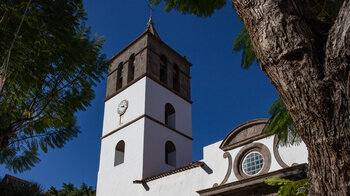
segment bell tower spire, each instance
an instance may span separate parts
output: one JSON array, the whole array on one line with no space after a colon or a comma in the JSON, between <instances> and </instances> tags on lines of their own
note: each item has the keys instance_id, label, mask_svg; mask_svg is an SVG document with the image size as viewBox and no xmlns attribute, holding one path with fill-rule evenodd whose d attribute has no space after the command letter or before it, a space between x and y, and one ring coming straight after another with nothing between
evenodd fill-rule
<instances>
[{"instance_id":1,"label":"bell tower spire","mask_svg":"<svg viewBox=\"0 0 350 196\"><path fill-rule=\"evenodd\" d=\"M156 30L155 30L153 21L152 16L153 10L152 6L148 3L147 4L150 10L150 14L146 29L145 28L145 32L149 31L152 34L157 38L160 39L160 38Z\"/></svg>"},{"instance_id":2,"label":"bell tower spire","mask_svg":"<svg viewBox=\"0 0 350 196\"><path fill-rule=\"evenodd\" d=\"M160 39L160 38L156 30L155 29L152 17L152 15L150 15L149 20L147 24L147 26L145 32L149 31L149 32L159 39ZM152 11L151 12L152 14Z\"/></svg>"}]
</instances>

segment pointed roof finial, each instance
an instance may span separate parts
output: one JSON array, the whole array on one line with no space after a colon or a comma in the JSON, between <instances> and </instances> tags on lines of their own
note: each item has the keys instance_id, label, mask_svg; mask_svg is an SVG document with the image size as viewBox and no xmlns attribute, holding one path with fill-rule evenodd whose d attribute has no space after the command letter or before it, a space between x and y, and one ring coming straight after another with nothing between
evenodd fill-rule
<instances>
[{"instance_id":1,"label":"pointed roof finial","mask_svg":"<svg viewBox=\"0 0 350 196\"><path fill-rule=\"evenodd\" d=\"M150 5L148 1L147 4L150 10L150 19L152 17L152 13L153 9L151 5Z\"/></svg>"},{"instance_id":2,"label":"pointed roof finial","mask_svg":"<svg viewBox=\"0 0 350 196\"><path fill-rule=\"evenodd\" d=\"M149 26L153 26L154 24L153 23L152 16L150 16L147 24L147 28Z\"/></svg>"},{"instance_id":3,"label":"pointed roof finial","mask_svg":"<svg viewBox=\"0 0 350 196\"><path fill-rule=\"evenodd\" d=\"M154 27L154 24L152 18L152 13L153 9L151 5L149 3L147 4L150 10L150 15L149 20L147 24L146 30L144 31L148 31L152 34L159 39L160 39L160 38L157 32Z\"/></svg>"}]
</instances>

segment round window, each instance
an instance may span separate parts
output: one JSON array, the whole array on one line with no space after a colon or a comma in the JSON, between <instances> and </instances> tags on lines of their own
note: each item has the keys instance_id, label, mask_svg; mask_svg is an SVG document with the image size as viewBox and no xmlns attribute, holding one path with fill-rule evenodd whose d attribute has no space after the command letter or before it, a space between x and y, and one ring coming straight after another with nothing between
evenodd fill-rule
<instances>
[{"instance_id":1,"label":"round window","mask_svg":"<svg viewBox=\"0 0 350 196\"><path fill-rule=\"evenodd\" d=\"M242 167L243 171L246 175L252 176L258 174L262 169L264 165L264 159L262 155L259 152L255 151L250 153L244 158L244 159L242 163Z\"/></svg>"}]
</instances>

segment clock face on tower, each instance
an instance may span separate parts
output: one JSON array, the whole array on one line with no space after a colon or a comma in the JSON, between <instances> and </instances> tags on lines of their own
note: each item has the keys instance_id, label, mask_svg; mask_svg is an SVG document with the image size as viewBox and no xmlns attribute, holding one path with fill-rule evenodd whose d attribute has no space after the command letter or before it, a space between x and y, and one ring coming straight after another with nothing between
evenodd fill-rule
<instances>
[{"instance_id":1,"label":"clock face on tower","mask_svg":"<svg viewBox=\"0 0 350 196\"><path fill-rule=\"evenodd\" d=\"M123 100L119 103L117 111L119 115L123 115L126 111L128 107L128 101L127 100Z\"/></svg>"}]
</instances>

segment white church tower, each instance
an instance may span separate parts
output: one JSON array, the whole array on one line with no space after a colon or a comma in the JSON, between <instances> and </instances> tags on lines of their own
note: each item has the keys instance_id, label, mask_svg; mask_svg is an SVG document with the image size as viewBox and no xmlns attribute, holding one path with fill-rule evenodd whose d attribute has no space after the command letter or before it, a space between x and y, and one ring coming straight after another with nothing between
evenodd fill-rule
<instances>
[{"instance_id":1,"label":"white church tower","mask_svg":"<svg viewBox=\"0 0 350 196\"><path fill-rule=\"evenodd\" d=\"M145 31L131 43L111 58L108 76L104 115L103 128L101 140L101 149L97 188L97 195L101 196L114 195L134 195L138 190L142 191L146 188L132 182L188 164L192 161L192 125L191 114L190 73L191 63L162 41L154 28L151 17Z\"/></svg>"}]
</instances>

